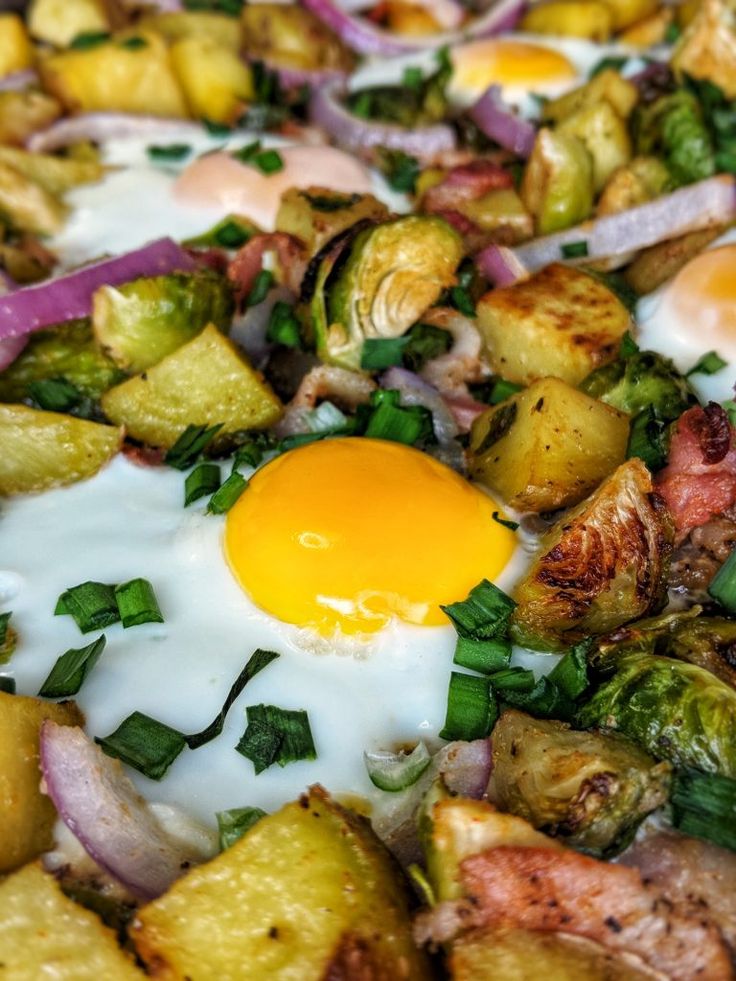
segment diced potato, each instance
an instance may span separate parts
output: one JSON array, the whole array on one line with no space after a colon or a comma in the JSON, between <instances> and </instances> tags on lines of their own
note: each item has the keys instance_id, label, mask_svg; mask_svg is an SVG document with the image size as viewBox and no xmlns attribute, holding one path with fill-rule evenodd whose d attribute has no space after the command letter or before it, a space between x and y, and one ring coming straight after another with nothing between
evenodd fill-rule
<instances>
[{"instance_id":1,"label":"diced potato","mask_svg":"<svg viewBox=\"0 0 736 981\"><path fill-rule=\"evenodd\" d=\"M34 38L61 48L67 47L79 34L110 31L114 25L110 17L109 6L104 0L32 0L27 19L30 32Z\"/></svg>"},{"instance_id":2,"label":"diced potato","mask_svg":"<svg viewBox=\"0 0 736 981\"><path fill-rule=\"evenodd\" d=\"M74 112L115 111L181 118L188 116L185 99L171 65L166 42L155 33L139 31L134 36L146 43L128 46L129 38L118 37L86 49L64 51L45 56L38 63L44 87L61 101L66 108Z\"/></svg>"},{"instance_id":3,"label":"diced potato","mask_svg":"<svg viewBox=\"0 0 736 981\"><path fill-rule=\"evenodd\" d=\"M83 716L74 702L55 703L34 698L0 692L0 873L6 873L24 864L53 845L52 830L57 815L51 800L40 791L39 747L40 729L43 721L50 719L61 725L83 725Z\"/></svg>"},{"instance_id":4,"label":"diced potato","mask_svg":"<svg viewBox=\"0 0 736 981\"><path fill-rule=\"evenodd\" d=\"M14 72L23 70L33 66L34 54L24 23L19 15L12 13L0 13L0 76L5 76Z\"/></svg>"},{"instance_id":5,"label":"diced potato","mask_svg":"<svg viewBox=\"0 0 736 981\"><path fill-rule=\"evenodd\" d=\"M603 188L596 209L598 215L610 214L625 211L655 198L665 191L671 179L666 166L656 157L639 156L633 158L628 164L614 171Z\"/></svg>"},{"instance_id":6,"label":"diced potato","mask_svg":"<svg viewBox=\"0 0 736 981\"><path fill-rule=\"evenodd\" d=\"M0 885L0 903L4 912L0 924L0 969L6 981L36 981L41 978L51 978L58 981L144 981L144 975L121 949L113 931L104 925L95 914L83 908L65 896L55 878L42 870L39 864L31 864L7 878Z\"/></svg>"},{"instance_id":7,"label":"diced potato","mask_svg":"<svg viewBox=\"0 0 736 981\"><path fill-rule=\"evenodd\" d=\"M494 242L505 245L513 245L532 237L534 230L534 221L516 191L510 188L503 188L490 191L480 197L458 204L458 210L472 221L480 229L491 237Z\"/></svg>"},{"instance_id":8,"label":"diced potato","mask_svg":"<svg viewBox=\"0 0 736 981\"><path fill-rule=\"evenodd\" d=\"M477 322L492 370L510 381L525 385L540 378L554 375L575 386L594 368L615 358L623 335L631 326L630 314L616 296L601 282L576 268L554 263L528 279L505 288L493 290L482 297L477 307Z\"/></svg>"},{"instance_id":9,"label":"diced potato","mask_svg":"<svg viewBox=\"0 0 736 981\"><path fill-rule=\"evenodd\" d=\"M422 36L440 32L442 28L432 16L428 9L420 5L396 0L390 0L385 5L387 27L393 32L410 36Z\"/></svg>"},{"instance_id":10,"label":"diced potato","mask_svg":"<svg viewBox=\"0 0 736 981\"><path fill-rule=\"evenodd\" d=\"M198 867L176 882L169 892L140 910L131 931L137 952L156 975L179 981L189 978L205 981L243 977L243 965L247 965L247 981L319 981L326 978L378 978L429 981L430 969L412 942L406 892L388 853L371 831L368 822L335 804L321 788L315 787L303 798L260 820L241 839L213 861Z\"/></svg>"},{"instance_id":11,"label":"diced potato","mask_svg":"<svg viewBox=\"0 0 736 981\"><path fill-rule=\"evenodd\" d=\"M19 284L26 285L46 278L52 270L56 262L56 257L49 251L42 246L38 238L28 233L23 233L16 244L0 243L0 264L14 281Z\"/></svg>"},{"instance_id":12,"label":"diced potato","mask_svg":"<svg viewBox=\"0 0 736 981\"><path fill-rule=\"evenodd\" d=\"M226 445L228 436L242 430L266 428L277 421L282 411L281 403L268 386L238 351L213 325L209 325L196 337L144 373L128 380L108 391L101 399L103 411L116 424L123 425L130 436L149 445L171 447L187 425L223 424L215 445Z\"/></svg>"},{"instance_id":13,"label":"diced potato","mask_svg":"<svg viewBox=\"0 0 736 981\"><path fill-rule=\"evenodd\" d=\"M122 433L113 427L62 414L36 410L23 405L6 404L0 406L0 496L38 491L51 487L72 483L91 476L115 455L121 445Z\"/></svg>"},{"instance_id":14,"label":"diced potato","mask_svg":"<svg viewBox=\"0 0 736 981\"><path fill-rule=\"evenodd\" d=\"M625 270L625 278L635 291L641 295L651 292L675 275L688 261L702 251L724 231L723 225L689 233L683 236L660 243L643 250Z\"/></svg>"},{"instance_id":15,"label":"diced potato","mask_svg":"<svg viewBox=\"0 0 736 981\"><path fill-rule=\"evenodd\" d=\"M537 232L541 235L548 234L579 223L589 216L593 203L593 165L590 155L582 142L573 136L542 128L538 134L522 180L520 195L526 209L534 216Z\"/></svg>"},{"instance_id":16,"label":"diced potato","mask_svg":"<svg viewBox=\"0 0 736 981\"><path fill-rule=\"evenodd\" d=\"M548 121L559 123L567 117L583 109L595 106L602 101L608 101L622 119L627 119L638 101L638 90L632 82L624 78L611 67L596 74L588 83L546 103L543 107L543 118Z\"/></svg>"},{"instance_id":17,"label":"diced potato","mask_svg":"<svg viewBox=\"0 0 736 981\"><path fill-rule=\"evenodd\" d=\"M24 145L29 137L38 130L46 128L62 114L62 107L58 101L45 93L34 91L0 91L0 144Z\"/></svg>"},{"instance_id":18,"label":"diced potato","mask_svg":"<svg viewBox=\"0 0 736 981\"><path fill-rule=\"evenodd\" d=\"M635 47L648 48L665 42L667 29L674 19L674 7L664 6L654 13L632 25L619 35L617 40L621 43Z\"/></svg>"},{"instance_id":19,"label":"diced potato","mask_svg":"<svg viewBox=\"0 0 736 981\"><path fill-rule=\"evenodd\" d=\"M613 14L609 6L601 0L544 0L532 5L522 19L520 26L520 30L534 33L579 37L602 43L610 38L613 24Z\"/></svg>"},{"instance_id":20,"label":"diced potato","mask_svg":"<svg viewBox=\"0 0 736 981\"><path fill-rule=\"evenodd\" d=\"M686 28L694 19L700 8L702 0L682 0L676 6L676 13L677 23L680 28Z\"/></svg>"},{"instance_id":21,"label":"diced potato","mask_svg":"<svg viewBox=\"0 0 736 981\"><path fill-rule=\"evenodd\" d=\"M354 63L354 57L335 34L307 9L298 5L274 2L245 3L241 16L243 51L249 58L262 59L287 67L310 69L351 69Z\"/></svg>"},{"instance_id":22,"label":"diced potato","mask_svg":"<svg viewBox=\"0 0 736 981\"><path fill-rule=\"evenodd\" d=\"M0 164L7 164L23 175L39 185L50 194L61 194L80 184L101 180L106 170L97 160L80 160L48 154L34 153L14 147L0 145Z\"/></svg>"},{"instance_id":23,"label":"diced potato","mask_svg":"<svg viewBox=\"0 0 736 981\"><path fill-rule=\"evenodd\" d=\"M362 220L384 221L390 216L386 206L371 194L343 194L326 187L311 186L305 189L291 188L282 195L275 225L276 230L292 235L304 243L310 255L314 255L329 241L341 232Z\"/></svg>"},{"instance_id":24,"label":"diced potato","mask_svg":"<svg viewBox=\"0 0 736 981\"><path fill-rule=\"evenodd\" d=\"M137 21L139 28L154 30L171 42L187 37L209 38L219 45L237 53L240 47L241 35L240 25L237 19L227 15L203 10L193 10L156 13L143 16Z\"/></svg>"},{"instance_id":25,"label":"diced potato","mask_svg":"<svg viewBox=\"0 0 736 981\"><path fill-rule=\"evenodd\" d=\"M254 98L253 78L250 67L243 62L238 54L207 37L187 37L176 41L171 47L171 62L192 116L230 125L234 124L242 114L246 103Z\"/></svg>"},{"instance_id":26,"label":"diced potato","mask_svg":"<svg viewBox=\"0 0 736 981\"><path fill-rule=\"evenodd\" d=\"M600 192L613 172L628 163L632 155L632 144L626 124L608 101L601 101L596 105L583 108L568 116L559 124L557 132L577 137L584 145L592 158L594 191Z\"/></svg>"},{"instance_id":27,"label":"diced potato","mask_svg":"<svg viewBox=\"0 0 736 981\"><path fill-rule=\"evenodd\" d=\"M625 460L630 421L627 415L581 392L557 378L544 378L498 405L488 409L474 422L471 433L471 475L497 493L511 507L520 511L549 511L579 503Z\"/></svg>"},{"instance_id":28,"label":"diced potato","mask_svg":"<svg viewBox=\"0 0 736 981\"><path fill-rule=\"evenodd\" d=\"M66 213L65 207L55 196L8 164L0 161L0 215L15 228L49 236L61 229Z\"/></svg>"},{"instance_id":29,"label":"diced potato","mask_svg":"<svg viewBox=\"0 0 736 981\"><path fill-rule=\"evenodd\" d=\"M703 0L700 9L683 34L669 63L677 74L686 74L697 79L707 80L718 86L729 100L736 99L736 34L732 26L733 12L722 0Z\"/></svg>"},{"instance_id":30,"label":"diced potato","mask_svg":"<svg viewBox=\"0 0 736 981\"><path fill-rule=\"evenodd\" d=\"M652 14L658 8L660 0L605 0L613 12L613 26L614 32L618 32Z\"/></svg>"}]
</instances>

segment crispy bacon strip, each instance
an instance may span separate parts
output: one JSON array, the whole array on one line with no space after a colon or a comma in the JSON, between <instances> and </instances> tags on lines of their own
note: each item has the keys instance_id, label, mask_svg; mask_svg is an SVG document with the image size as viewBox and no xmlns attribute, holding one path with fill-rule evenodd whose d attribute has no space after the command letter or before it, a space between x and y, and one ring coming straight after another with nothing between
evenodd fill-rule
<instances>
[{"instance_id":1,"label":"crispy bacon strip","mask_svg":"<svg viewBox=\"0 0 736 981\"><path fill-rule=\"evenodd\" d=\"M422 199L422 211L441 214L457 211L458 205L481 197L491 190L513 188L513 178L509 173L496 163L490 160L478 159L469 163L453 167L440 183L427 190Z\"/></svg>"}]
</instances>

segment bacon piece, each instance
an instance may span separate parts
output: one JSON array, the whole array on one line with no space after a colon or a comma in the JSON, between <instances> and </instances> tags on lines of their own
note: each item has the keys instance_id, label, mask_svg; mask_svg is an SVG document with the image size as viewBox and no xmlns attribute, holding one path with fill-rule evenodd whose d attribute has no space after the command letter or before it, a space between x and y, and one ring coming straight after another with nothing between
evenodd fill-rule
<instances>
[{"instance_id":1,"label":"bacon piece","mask_svg":"<svg viewBox=\"0 0 736 981\"><path fill-rule=\"evenodd\" d=\"M467 858L461 864L461 878L474 926L502 926L545 931L559 931L593 939L611 950L632 952L674 981L729 981L734 978L728 950L717 928L702 914L693 914L664 898L658 890L644 883L636 870L598 861L570 850L554 850L546 848L500 846Z\"/></svg>"},{"instance_id":2,"label":"bacon piece","mask_svg":"<svg viewBox=\"0 0 736 981\"><path fill-rule=\"evenodd\" d=\"M421 204L423 212L440 213L457 212L458 205L481 197L492 190L513 188L513 177L494 161L478 159L468 163L453 167L440 183L432 187L423 195Z\"/></svg>"},{"instance_id":3,"label":"bacon piece","mask_svg":"<svg viewBox=\"0 0 736 981\"><path fill-rule=\"evenodd\" d=\"M671 440L668 465L656 478L657 490L663 498L675 521L678 541L682 541L692 529L704 524L736 503L736 433L725 412L717 403L710 403L705 409L698 407L690 409L681 416L676 425Z\"/></svg>"},{"instance_id":4,"label":"bacon piece","mask_svg":"<svg viewBox=\"0 0 736 981\"><path fill-rule=\"evenodd\" d=\"M278 265L277 278L295 293L298 293L307 263L301 243L294 236L278 232L255 235L238 251L228 268L228 278L234 285L238 302L244 300L252 289L256 279L263 267L264 256L270 252L275 253Z\"/></svg>"}]
</instances>

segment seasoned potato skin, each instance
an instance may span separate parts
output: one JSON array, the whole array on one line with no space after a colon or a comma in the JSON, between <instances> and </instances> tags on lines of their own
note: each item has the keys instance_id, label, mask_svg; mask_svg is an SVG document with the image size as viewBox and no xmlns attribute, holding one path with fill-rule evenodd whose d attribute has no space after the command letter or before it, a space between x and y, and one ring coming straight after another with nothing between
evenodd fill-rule
<instances>
[{"instance_id":1,"label":"seasoned potato skin","mask_svg":"<svg viewBox=\"0 0 736 981\"><path fill-rule=\"evenodd\" d=\"M540 3L535 3L522 19L520 26L520 30L534 33L581 37L597 42L607 41L611 34L613 22L613 13L608 4L597 0L544 0Z\"/></svg>"},{"instance_id":2,"label":"seasoned potato skin","mask_svg":"<svg viewBox=\"0 0 736 981\"><path fill-rule=\"evenodd\" d=\"M35 132L51 124L62 114L62 106L58 100L47 93L32 91L12 91L0 92L0 143L23 146L28 138Z\"/></svg>"}]
</instances>

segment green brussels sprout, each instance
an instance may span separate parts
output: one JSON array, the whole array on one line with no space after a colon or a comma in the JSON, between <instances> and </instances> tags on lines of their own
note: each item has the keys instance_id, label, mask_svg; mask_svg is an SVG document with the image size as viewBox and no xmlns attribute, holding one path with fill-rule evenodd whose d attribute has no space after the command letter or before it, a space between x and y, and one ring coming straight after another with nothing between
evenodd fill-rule
<instances>
[{"instance_id":1,"label":"green brussels sprout","mask_svg":"<svg viewBox=\"0 0 736 981\"><path fill-rule=\"evenodd\" d=\"M320 264L312 306L317 353L324 361L355 370L360 368L364 338L387 338L402 336L455 280L455 271L463 255L462 239L445 220L435 216L417 216L413 215L362 228L341 255L337 248L329 251Z\"/></svg>"},{"instance_id":2,"label":"green brussels sprout","mask_svg":"<svg viewBox=\"0 0 736 981\"><path fill-rule=\"evenodd\" d=\"M492 735L493 764L490 796L499 807L527 820L536 828L565 838L573 847L597 856L616 854L627 845L645 816L667 801L672 767L666 763L657 763L636 745L618 734L573 731L566 723L538 720L516 710L506 710L495 727Z\"/></svg>"},{"instance_id":3,"label":"green brussels sprout","mask_svg":"<svg viewBox=\"0 0 736 981\"><path fill-rule=\"evenodd\" d=\"M538 233L544 235L575 225L588 218L592 210L594 194L593 185L593 165L591 156L583 144L577 137L543 128L539 132L524 172L520 190L520 195L525 207L535 218Z\"/></svg>"},{"instance_id":4,"label":"green brussels sprout","mask_svg":"<svg viewBox=\"0 0 736 981\"><path fill-rule=\"evenodd\" d=\"M362 118L396 124L409 128L429 125L443 121L447 115L449 106L446 89L452 73L452 65L448 57L437 53L438 69L425 78L419 67L408 67L405 71L402 84L373 86L357 90L348 94L346 104L351 113Z\"/></svg>"},{"instance_id":5,"label":"green brussels sprout","mask_svg":"<svg viewBox=\"0 0 736 981\"><path fill-rule=\"evenodd\" d=\"M709 177L716 172L715 151L710 133L697 97L685 88L681 88L672 93L661 96L649 105L640 105L635 112L633 119L636 151L640 154L661 156L677 187Z\"/></svg>"},{"instance_id":6,"label":"green brussels sprout","mask_svg":"<svg viewBox=\"0 0 736 981\"><path fill-rule=\"evenodd\" d=\"M641 461L635 458L625 462L589 497L552 526L541 539L541 550L514 593L517 605L512 616L511 635L516 642L528 648L550 651L565 650L589 636L609 633L623 624L660 610L666 596L666 581L674 534L669 514L654 493L650 473Z\"/></svg>"},{"instance_id":7,"label":"green brussels sprout","mask_svg":"<svg viewBox=\"0 0 736 981\"><path fill-rule=\"evenodd\" d=\"M659 354L649 351L640 351L595 369L580 383L579 388L587 394L633 416L652 405L658 420L667 423L673 421L691 406L698 404L698 399L688 382L677 370L671 361Z\"/></svg>"},{"instance_id":8,"label":"green brussels sprout","mask_svg":"<svg viewBox=\"0 0 736 981\"><path fill-rule=\"evenodd\" d=\"M657 759L669 761L679 768L691 768L736 778L736 691L707 670L694 664L654 655L635 653L623 656L617 663L615 673L604 682L579 712L577 723L583 727L603 727L618 731L641 745Z\"/></svg>"},{"instance_id":9,"label":"green brussels sprout","mask_svg":"<svg viewBox=\"0 0 736 981\"><path fill-rule=\"evenodd\" d=\"M232 290L227 280L213 270L203 269L190 274L178 273L153 277L143 277L117 287L103 286L94 293L92 318L94 333L100 346L118 366L130 373L142 372L158 362L198 334L211 322L226 334L230 328L234 305Z\"/></svg>"},{"instance_id":10,"label":"green brussels sprout","mask_svg":"<svg viewBox=\"0 0 736 981\"><path fill-rule=\"evenodd\" d=\"M83 319L64 323L32 334L26 347L19 357L0 375L0 401L13 403L28 400L31 396L30 385L53 379L64 379L74 385L83 394L94 399L125 378L124 373L96 345L89 320Z\"/></svg>"}]
</instances>

